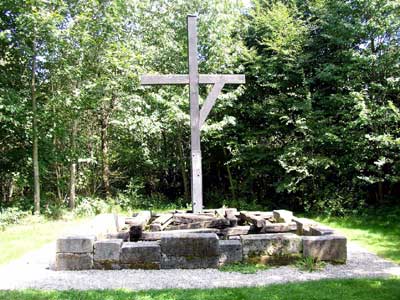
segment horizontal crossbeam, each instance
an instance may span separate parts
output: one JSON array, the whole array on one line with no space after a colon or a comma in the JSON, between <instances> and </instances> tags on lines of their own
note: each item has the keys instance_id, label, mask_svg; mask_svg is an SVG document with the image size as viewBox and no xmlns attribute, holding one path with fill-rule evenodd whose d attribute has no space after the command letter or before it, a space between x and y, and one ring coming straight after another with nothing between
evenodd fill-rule
<instances>
[{"instance_id":1,"label":"horizontal crossbeam","mask_svg":"<svg viewBox=\"0 0 400 300\"><path fill-rule=\"evenodd\" d=\"M165 85L163 84L180 85L189 84L189 75L181 74L173 74L169 75L145 75L141 76L141 85ZM237 74L199 74L199 84L213 84L217 83L230 84L241 84L245 83L245 75Z\"/></svg>"}]
</instances>

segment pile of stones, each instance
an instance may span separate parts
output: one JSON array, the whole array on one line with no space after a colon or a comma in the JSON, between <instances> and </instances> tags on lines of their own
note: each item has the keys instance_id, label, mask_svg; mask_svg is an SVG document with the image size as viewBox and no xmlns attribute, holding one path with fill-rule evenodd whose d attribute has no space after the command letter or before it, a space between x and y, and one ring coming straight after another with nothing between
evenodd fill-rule
<instances>
[{"instance_id":1,"label":"pile of stones","mask_svg":"<svg viewBox=\"0 0 400 300\"><path fill-rule=\"evenodd\" d=\"M215 222L209 210L203 214L192 214L192 222L181 222L186 218L190 218L190 212L170 212L174 216L172 220L181 220L180 224L161 215L152 215L148 212L142 212L133 217L107 216L109 222L105 222L106 217L102 216L101 229L89 234L67 236L57 239L55 270L120 269L182 269L215 268L231 263L246 262L272 264L287 264L302 257L311 257L319 260L345 264L347 256L346 238L333 230L309 219L296 217L288 210L278 210L271 212L238 212L233 209L216 209L215 214ZM178 225L196 223L195 228L179 229ZM171 230L159 222L161 217L173 225ZM222 217L229 221L221 221ZM162 226L153 226L158 223Z\"/></svg>"}]
</instances>

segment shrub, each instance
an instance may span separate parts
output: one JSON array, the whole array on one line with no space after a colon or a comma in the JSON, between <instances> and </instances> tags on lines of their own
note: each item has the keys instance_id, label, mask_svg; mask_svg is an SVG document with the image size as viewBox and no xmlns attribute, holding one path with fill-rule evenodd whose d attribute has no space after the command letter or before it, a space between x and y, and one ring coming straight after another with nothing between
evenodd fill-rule
<instances>
[{"instance_id":1,"label":"shrub","mask_svg":"<svg viewBox=\"0 0 400 300\"><path fill-rule=\"evenodd\" d=\"M9 207L11 208L2 209L0 212L0 229L3 230L5 229L7 225L16 224L20 223L22 219L30 215L30 213L25 211L22 211L16 207Z\"/></svg>"}]
</instances>

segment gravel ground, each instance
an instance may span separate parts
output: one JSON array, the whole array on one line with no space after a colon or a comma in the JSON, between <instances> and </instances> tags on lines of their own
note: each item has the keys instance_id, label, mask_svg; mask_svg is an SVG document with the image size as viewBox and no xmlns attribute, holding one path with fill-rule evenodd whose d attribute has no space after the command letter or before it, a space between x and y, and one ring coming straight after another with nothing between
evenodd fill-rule
<instances>
[{"instance_id":1,"label":"gravel ground","mask_svg":"<svg viewBox=\"0 0 400 300\"><path fill-rule=\"evenodd\" d=\"M53 271L48 269L50 256L54 253L54 244L50 244L37 251L30 253L21 259L12 262L7 265L0 267L0 289L21 289L30 288L48 290L58 290L77 289L81 290L96 289L113 289L122 288L132 290L161 289L170 288L207 288L230 287L260 286L269 284L332 278L370 277L389 277L395 275L400 276L400 266L381 258L354 244L348 243L348 261L346 265L327 265L323 271L313 272L303 272L294 267L288 266L273 268L252 274L247 274L223 272L214 269L194 270L130 270L108 271L95 270L85 271Z\"/></svg>"}]
</instances>

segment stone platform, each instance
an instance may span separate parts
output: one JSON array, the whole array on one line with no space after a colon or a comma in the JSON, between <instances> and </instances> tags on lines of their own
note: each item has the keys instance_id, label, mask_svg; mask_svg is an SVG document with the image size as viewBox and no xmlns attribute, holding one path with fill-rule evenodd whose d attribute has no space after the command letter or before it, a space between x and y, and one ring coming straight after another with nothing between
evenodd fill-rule
<instances>
[{"instance_id":1,"label":"stone platform","mask_svg":"<svg viewBox=\"0 0 400 300\"><path fill-rule=\"evenodd\" d=\"M269 212L238 212L233 209L223 209L208 210L203 214L194 214L178 212L154 216L149 212L142 212L133 217L109 216L110 220L104 223L104 215L100 225L103 229L90 234L61 237L57 240L55 270L120 269L184 269L217 268L228 263L246 262L272 264L288 264L302 257L312 257L319 260L345 264L347 257L347 239L333 230L309 219L295 217L290 211L280 210Z\"/></svg>"}]
</instances>

